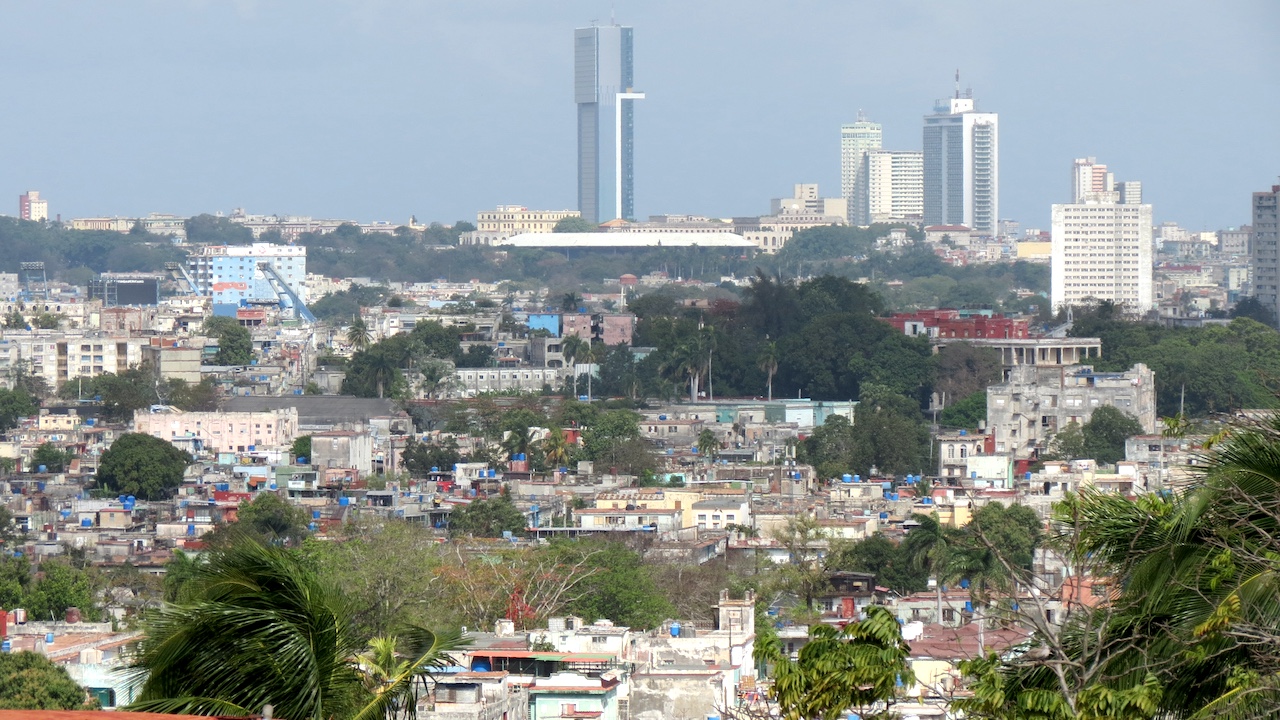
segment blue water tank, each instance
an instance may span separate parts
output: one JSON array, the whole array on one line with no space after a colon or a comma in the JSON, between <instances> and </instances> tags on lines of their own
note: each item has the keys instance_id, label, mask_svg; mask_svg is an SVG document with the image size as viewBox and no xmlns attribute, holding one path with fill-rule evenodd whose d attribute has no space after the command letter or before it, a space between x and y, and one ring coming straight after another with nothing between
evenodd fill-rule
<instances>
[{"instance_id":1,"label":"blue water tank","mask_svg":"<svg viewBox=\"0 0 1280 720\"><path fill-rule=\"evenodd\" d=\"M1025 474L1025 479L1029 481L1032 479L1032 473L1028 470Z\"/></svg>"},{"instance_id":2,"label":"blue water tank","mask_svg":"<svg viewBox=\"0 0 1280 720\"><path fill-rule=\"evenodd\" d=\"M677 622L673 622L670 627L670 633L671 637L676 638L680 637L681 629L681 625Z\"/></svg>"},{"instance_id":3,"label":"blue water tank","mask_svg":"<svg viewBox=\"0 0 1280 720\"><path fill-rule=\"evenodd\" d=\"M11 641L7 639L0 643L0 652L8 654L12 652L12 645Z\"/></svg>"},{"instance_id":4,"label":"blue water tank","mask_svg":"<svg viewBox=\"0 0 1280 720\"><path fill-rule=\"evenodd\" d=\"M489 672L492 670L492 666L489 660L478 658L472 661L471 668L473 672Z\"/></svg>"},{"instance_id":5,"label":"blue water tank","mask_svg":"<svg viewBox=\"0 0 1280 720\"><path fill-rule=\"evenodd\" d=\"M129 495L128 497L127 495L125 502L128 503L132 504L136 504L136 497L131 495Z\"/></svg>"},{"instance_id":6,"label":"blue water tank","mask_svg":"<svg viewBox=\"0 0 1280 720\"><path fill-rule=\"evenodd\" d=\"M899 493L891 493L891 500L894 501L898 501L899 499Z\"/></svg>"},{"instance_id":7,"label":"blue water tank","mask_svg":"<svg viewBox=\"0 0 1280 720\"><path fill-rule=\"evenodd\" d=\"M881 483L882 490L888 491L892 489L892 483L887 481Z\"/></svg>"},{"instance_id":8,"label":"blue water tank","mask_svg":"<svg viewBox=\"0 0 1280 720\"><path fill-rule=\"evenodd\" d=\"M318 510L313 510L312 515L313 519L319 519L321 515L320 511Z\"/></svg>"},{"instance_id":9,"label":"blue water tank","mask_svg":"<svg viewBox=\"0 0 1280 720\"><path fill-rule=\"evenodd\" d=\"M187 529L187 536L195 536L196 532L196 526L193 524L188 524Z\"/></svg>"},{"instance_id":10,"label":"blue water tank","mask_svg":"<svg viewBox=\"0 0 1280 720\"><path fill-rule=\"evenodd\" d=\"M435 473L439 472L439 467L437 466L432 466L430 472Z\"/></svg>"},{"instance_id":11,"label":"blue water tank","mask_svg":"<svg viewBox=\"0 0 1280 720\"><path fill-rule=\"evenodd\" d=\"M968 589L970 585L970 580L966 578L960 580L960 587L963 589Z\"/></svg>"},{"instance_id":12,"label":"blue water tank","mask_svg":"<svg viewBox=\"0 0 1280 720\"><path fill-rule=\"evenodd\" d=\"M859 474L855 474L853 477L853 482L857 483L861 482L861 479Z\"/></svg>"},{"instance_id":13,"label":"blue water tank","mask_svg":"<svg viewBox=\"0 0 1280 720\"><path fill-rule=\"evenodd\" d=\"M307 465L308 458L304 456L301 456L297 458L296 464L303 465Z\"/></svg>"},{"instance_id":14,"label":"blue water tank","mask_svg":"<svg viewBox=\"0 0 1280 720\"><path fill-rule=\"evenodd\" d=\"M890 513L886 512L880 512L878 517L882 520L887 520Z\"/></svg>"},{"instance_id":15,"label":"blue water tank","mask_svg":"<svg viewBox=\"0 0 1280 720\"><path fill-rule=\"evenodd\" d=\"M60 516L64 519L68 518L71 513L71 511L66 509L64 509L60 511Z\"/></svg>"},{"instance_id":16,"label":"blue water tank","mask_svg":"<svg viewBox=\"0 0 1280 720\"><path fill-rule=\"evenodd\" d=\"M349 506L350 502L350 497L340 497L338 502L340 506Z\"/></svg>"},{"instance_id":17,"label":"blue water tank","mask_svg":"<svg viewBox=\"0 0 1280 720\"><path fill-rule=\"evenodd\" d=\"M318 527L316 523L312 522L313 523L309 523L308 528L311 531L316 531L317 527Z\"/></svg>"},{"instance_id":18,"label":"blue water tank","mask_svg":"<svg viewBox=\"0 0 1280 720\"><path fill-rule=\"evenodd\" d=\"M850 474L844 474L842 477L842 483L853 483L853 476Z\"/></svg>"},{"instance_id":19,"label":"blue water tank","mask_svg":"<svg viewBox=\"0 0 1280 720\"><path fill-rule=\"evenodd\" d=\"M47 473L47 466L45 465L39 465L38 468L38 472L41 473Z\"/></svg>"},{"instance_id":20,"label":"blue water tank","mask_svg":"<svg viewBox=\"0 0 1280 720\"><path fill-rule=\"evenodd\" d=\"M960 436L967 436L967 430L963 430L962 428L959 433Z\"/></svg>"},{"instance_id":21,"label":"blue water tank","mask_svg":"<svg viewBox=\"0 0 1280 720\"><path fill-rule=\"evenodd\" d=\"M80 526L83 528L88 528L93 526L93 522L92 519L86 517L81 519Z\"/></svg>"},{"instance_id":22,"label":"blue water tank","mask_svg":"<svg viewBox=\"0 0 1280 720\"><path fill-rule=\"evenodd\" d=\"M973 610L973 606L972 601L966 601L965 604L965 611L971 613Z\"/></svg>"},{"instance_id":23,"label":"blue water tank","mask_svg":"<svg viewBox=\"0 0 1280 720\"><path fill-rule=\"evenodd\" d=\"M273 482L269 485L269 490L277 490L278 488L277 484Z\"/></svg>"},{"instance_id":24,"label":"blue water tank","mask_svg":"<svg viewBox=\"0 0 1280 720\"><path fill-rule=\"evenodd\" d=\"M660 421L665 421L667 420L667 416L665 415L660 415L659 418Z\"/></svg>"},{"instance_id":25,"label":"blue water tank","mask_svg":"<svg viewBox=\"0 0 1280 720\"><path fill-rule=\"evenodd\" d=\"M54 643L55 638L54 633L50 632L45 634L45 641L46 645Z\"/></svg>"},{"instance_id":26,"label":"blue water tank","mask_svg":"<svg viewBox=\"0 0 1280 720\"><path fill-rule=\"evenodd\" d=\"M926 505L931 505L932 503L932 498L928 497L924 497L921 502Z\"/></svg>"}]
</instances>

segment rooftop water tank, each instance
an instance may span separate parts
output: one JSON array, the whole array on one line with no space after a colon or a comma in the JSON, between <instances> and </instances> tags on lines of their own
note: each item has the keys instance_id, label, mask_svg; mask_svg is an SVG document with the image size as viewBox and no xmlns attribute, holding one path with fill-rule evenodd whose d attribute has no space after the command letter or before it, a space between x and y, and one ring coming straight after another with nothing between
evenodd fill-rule
<instances>
[{"instance_id":1,"label":"rooftop water tank","mask_svg":"<svg viewBox=\"0 0 1280 720\"><path fill-rule=\"evenodd\" d=\"M670 627L670 633L671 637L676 638L680 637L681 629L681 625L677 622L673 622Z\"/></svg>"}]
</instances>

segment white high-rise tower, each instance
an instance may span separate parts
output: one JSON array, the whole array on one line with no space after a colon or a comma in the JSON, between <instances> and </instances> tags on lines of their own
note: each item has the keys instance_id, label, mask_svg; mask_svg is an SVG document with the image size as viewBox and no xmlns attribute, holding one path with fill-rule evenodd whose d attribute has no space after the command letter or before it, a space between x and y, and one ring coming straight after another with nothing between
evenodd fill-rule
<instances>
[{"instance_id":1,"label":"white high-rise tower","mask_svg":"<svg viewBox=\"0 0 1280 720\"><path fill-rule=\"evenodd\" d=\"M1077 159L1073 165L1073 203L1052 205L1051 246L1051 295L1054 308L1105 300L1124 306L1130 312L1144 313L1152 308L1154 301L1153 266L1152 206L1140 203L1140 193L1128 192L1122 197L1112 176L1092 158ZM1136 182L1119 185L1137 186Z\"/></svg>"},{"instance_id":2,"label":"white high-rise tower","mask_svg":"<svg viewBox=\"0 0 1280 720\"><path fill-rule=\"evenodd\" d=\"M841 125L841 188L842 196L848 204L848 217L851 225L867 225L871 221L866 217L867 199L867 184L865 159L868 152L882 148L882 129L880 124L867 121L864 115L860 112L856 123Z\"/></svg>"},{"instance_id":3,"label":"white high-rise tower","mask_svg":"<svg viewBox=\"0 0 1280 720\"><path fill-rule=\"evenodd\" d=\"M997 113L977 112L971 92L960 93L957 72L957 90L954 98L936 103L934 114L925 117L923 135L924 177L924 225L964 225L979 234L995 235L998 218L999 176L999 138Z\"/></svg>"}]
</instances>

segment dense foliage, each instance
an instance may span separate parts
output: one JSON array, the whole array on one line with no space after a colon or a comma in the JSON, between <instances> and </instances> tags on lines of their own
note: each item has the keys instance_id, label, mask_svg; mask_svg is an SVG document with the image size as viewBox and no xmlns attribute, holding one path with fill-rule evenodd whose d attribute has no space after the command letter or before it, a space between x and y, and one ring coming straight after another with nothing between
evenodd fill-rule
<instances>
[{"instance_id":1,"label":"dense foliage","mask_svg":"<svg viewBox=\"0 0 1280 720\"><path fill-rule=\"evenodd\" d=\"M100 487L113 494L132 495L144 500L164 500L182 483L185 469L193 461L190 455L165 441L143 433L124 433L117 438L102 456L97 473L97 481Z\"/></svg>"},{"instance_id":2,"label":"dense foliage","mask_svg":"<svg viewBox=\"0 0 1280 720\"><path fill-rule=\"evenodd\" d=\"M967 716L1004 719L1034 717L1065 720L1088 717L1255 718L1272 716L1280 700L1280 686L1274 669L1280 664L1280 578L1275 565L1280 549L1280 418L1242 421L1223 432L1206 456L1197 485L1181 496L1144 495L1135 500L1089 490L1069 497L1055 509L1053 547L1076 573L1107 580L1109 602L1067 604L1057 627L1039 625L1026 651L999 658L994 655L965 665L975 694L961 703Z\"/></svg>"},{"instance_id":3,"label":"dense foliage","mask_svg":"<svg viewBox=\"0 0 1280 720\"><path fill-rule=\"evenodd\" d=\"M1153 323L1126 321L1115 306L1105 303L1096 307L1077 312L1071 334L1078 337L1099 337L1102 341L1102 357L1094 362L1096 369L1108 371L1128 370L1134 363L1144 363L1155 371L1157 411L1161 416L1174 417L1185 407L1186 416L1198 417L1245 408L1270 408L1276 405L1275 384L1280 375L1280 333L1251 319L1240 317L1225 326L1185 327L1167 327Z\"/></svg>"},{"instance_id":4,"label":"dense foliage","mask_svg":"<svg viewBox=\"0 0 1280 720\"><path fill-rule=\"evenodd\" d=\"M66 668L35 652L24 651L12 653L0 654L0 710L66 710L97 709L97 703L89 701L85 691L69 675Z\"/></svg>"}]
</instances>

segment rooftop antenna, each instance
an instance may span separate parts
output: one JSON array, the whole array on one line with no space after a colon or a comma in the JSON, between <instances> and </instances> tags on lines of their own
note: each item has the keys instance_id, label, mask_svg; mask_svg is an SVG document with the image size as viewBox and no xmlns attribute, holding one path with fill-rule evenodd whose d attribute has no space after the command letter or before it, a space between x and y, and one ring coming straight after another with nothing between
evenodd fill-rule
<instances>
[{"instance_id":1,"label":"rooftop antenna","mask_svg":"<svg viewBox=\"0 0 1280 720\"><path fill-rule=\"evenodd\" d=\"M611 7L610 24L615 26L617 25L616 20L616 5L611 3Z\"/></svg>"},{"instance_id":2,"label":"rooftop antenna","mask_svg":"<svg viewBox=\"0 0 1280 720\"><path fill-rule=\"evenodd\" d=\"M857 122L866 122L866 116L865 112L860 108L857 113Z\"/></svg>"},{"instance_id":3,"label":"rooftop antenna","mask_svg":"<svg viewBox=\"0 0 1280 720\"><path fill-rule=\"evenodd\" d=\"M958 99L960 98L960 70L956 68L955 77L955 98Z\"/></svg>"}]
</instances>

